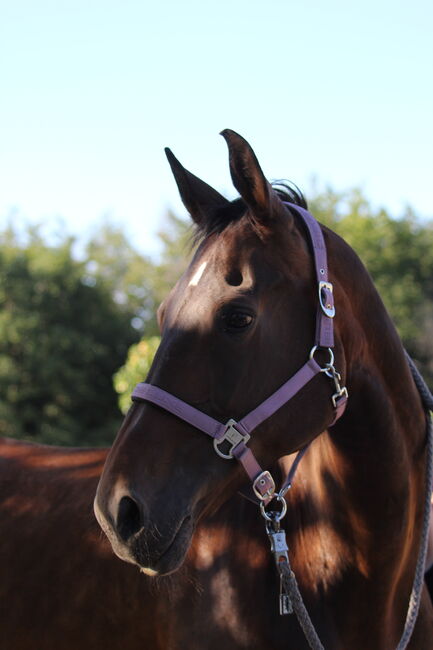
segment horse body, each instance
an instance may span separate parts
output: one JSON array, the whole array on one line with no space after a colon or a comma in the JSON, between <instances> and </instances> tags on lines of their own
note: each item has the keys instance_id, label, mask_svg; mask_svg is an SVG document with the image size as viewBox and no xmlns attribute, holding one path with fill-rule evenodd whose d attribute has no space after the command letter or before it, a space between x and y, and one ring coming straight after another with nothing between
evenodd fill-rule
<instances>
[{"instance_id":1,"label":"horse body","mask_svg":"<svg viewBox=\"0 0 433 650\"><path fill-rule=\"evenodd\" d=\"M0 647L5 650L64 650L109 648L113 650L141 650L153 647L156 631L155 608L151 585L134 567L125 565L115 558L93 515L92 504L97 483L107 454L106 450L66 449L2 440L0 444L0 539L1 574L0 587Z\"/></svg>"}]
</instances>

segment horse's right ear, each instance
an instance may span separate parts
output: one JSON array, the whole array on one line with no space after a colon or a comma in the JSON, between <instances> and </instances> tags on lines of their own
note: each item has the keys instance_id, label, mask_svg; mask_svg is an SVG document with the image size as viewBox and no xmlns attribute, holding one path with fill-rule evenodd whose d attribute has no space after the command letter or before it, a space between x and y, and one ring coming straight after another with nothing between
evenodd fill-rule
<instances>
[{"instance_id":1,"label":"horse's right ear","mask_svg":"<svg viewBox=\"0 0 433 650\"><path fill-rule=\"evenodd\" d=\"M203 227L208 220L212 217L216 210L228 205L229 201L213 188L184 168L174 155L169 148L165 148L165 152L178 187L179 192L183 203L193 219L197 223L199 227Z\"/></svg>"},{"instance_id":2,"label":"horse's right ear","mask_svg":"<svg viewBox=\"0 0 433 650\"><path fill-rule=\"evenodd\" d=\"M225 129L221 133L228 145L230 170L233 183L239 193L251 210L255 221L266 226L271 222L271 218L276 211L281 211L281 202L277 194L265 177L253 150L247 141L237 133L229 129Z\"/></svg>"}]
</instances>

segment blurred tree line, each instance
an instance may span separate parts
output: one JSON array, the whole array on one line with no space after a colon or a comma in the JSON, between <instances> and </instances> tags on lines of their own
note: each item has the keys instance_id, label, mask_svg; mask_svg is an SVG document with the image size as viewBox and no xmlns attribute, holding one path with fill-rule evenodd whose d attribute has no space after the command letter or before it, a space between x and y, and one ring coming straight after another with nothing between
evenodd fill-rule
<instances>
[{"instance_id":1,"label":"blurred tree line","mask_svg":"<svg viewBox=\"0 0 433 650\"><path fill-rule=\"evenodd\" d=\"M24 235L9 227L0 233L0 434L42 442L75 445L110 444L121 420L116 391L120 394L122 411L128 408L130 391L136 382L144 379L159 341L155 316L156 308L187 265L191 252L188 222L170 213L159 236L163 248L158 260L151 259L139 252L120 228L106 222L87 243L78 260L74 253L74 239L64 236L55 244L48 242L37 229L29 229ZM344 237L356 250L369 270L408 350L419 363L429 383L433 387L433 225L419 220L409 207L397 220L383 209L375 210L358 189L342 195L329 190L316 194L309 202L313 215Z\"/></svg>"},{"instance_id":2,"label":"blurred tree line","mask_svg":"<svg viewBox=\"0 0 433 650\"><path fill-rule=\"evenodd\" d=\"M155 311L167 288L183 267L189 248L184 245L188 224L169 213L166 228L159 234L164 247L158 263L138 252L120 228L105 222L86 245L79 259L74 254L74 239L66 235L60 236L56 244L48 241L38 228L28 228L25 232L10 226L0 233L0 435L53 444L78 445L99 445L111 443L122 418L113 384L113 375L125 361L129 346L156 331Z\"/></svg>"}]
</instances>

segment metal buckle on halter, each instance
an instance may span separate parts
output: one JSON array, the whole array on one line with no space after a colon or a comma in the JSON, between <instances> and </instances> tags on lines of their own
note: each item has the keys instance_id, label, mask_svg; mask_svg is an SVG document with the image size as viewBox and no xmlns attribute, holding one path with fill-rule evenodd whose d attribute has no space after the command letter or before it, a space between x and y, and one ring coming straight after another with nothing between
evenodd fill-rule
<instances>
[{"instance_id":1,"label":"metal buckle on halter","mask_svg":"<svg viewBox=\"0 0 433 650\"><path fill-rule=\"evenodd\" d=\"M261 501L272 498L275 492L275 483L273 477L268 470L262 472L257 476L252 485L253 490L258 499ZM266 487L267 485L267 489L263 492Z\"/></svg>"},{"instance_id":2,"label":"metal buckle on halter","mask_svg":"<svg viewBox=\"0 0 433 650\"><path fill-rule=\"evenodd\" d=\"M341 376L334 366L334 355L331 348L327 348L330 358L328 362L324 366L320 368L320 372L322 372L333 380L336 392L331 397L334 408L337 408L339 400L344 397L348 399L348 392L346 386L340 386ZM323 349L315 345L310 352L309 358L314 359L316 352Z\"/></svg>"},{"instance_id":3,"label":"metal buckle on halter","mask_svg":"<svg viewBox=\"0 0 433 650\"><path fill-rule=\"evenodd\" d=\"M346 387L341 387L339 391L332 395L332 402L335 409L338 405L338 401L343 397L344 397L348 398L348 392Z\"/></svg>"},{"instance_id":4,"label":"metal buckle on halter","mask_svg":"<svg viewBox=\"0 0 433 650\"><path fill-rule=\"evenodd\" d=\"M336 392L331 397L334 408L336 409L338 405L339 400L344 397L348 399L348 392L345 386L342 387L340 383L341 379L341 375L335 368L333 365L328 364L329 370L328 376L329 376L333 379Z\"/></svg>"},{"instance_id":5,"label":"metal buckle on halter","mask_svg":"<svg viewBox=\"0 0 433 650\"><path fill-rule=\"evenodd\" d=\"M222 438L218 439L214 438L213 443L216 453L221 457L225 459L233 459L232 450L242 441L245 445L251 437L248 433L243 434L236 428L237 422L233 419L229 419L226 424L226 429ZM230 446L226 453L220 451L219 446L224 442L228 442Z\"/></svg>"},{"instance_id":6,"label":"metal buckle on halter","mask_svg":"<svg viewBox=\"0 0 433 650\"><path fill-rule=\"evenodd\" d=\"M320 281L318 285L318 289L319 301L321 308L325 315L330 318L334 318L335 314L335 307L333 303L333 286L331 282ZM331 298L328 297L330 293Z\"/></svg>"}]
</instances>

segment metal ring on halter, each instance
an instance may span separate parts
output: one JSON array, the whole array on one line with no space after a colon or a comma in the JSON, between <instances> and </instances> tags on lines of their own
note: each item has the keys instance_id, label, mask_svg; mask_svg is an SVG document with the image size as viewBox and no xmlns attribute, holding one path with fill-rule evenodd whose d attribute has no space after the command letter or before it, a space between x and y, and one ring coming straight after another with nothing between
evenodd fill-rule
<instances>
[{"instance_id":1,"label":"metal ring on halter","mask_svg":"<svg viewBox=\"0 0 433 650\"><path fill-rule=\"evenodd\" d=\"M260 504L260 510L262 515L266 520L271 522L275 521L279 522L285 515L287 511L287 503L283 496L278 495L280 494L275 494L273 498L280 502L282 504L282 508L280 512L272 511L269 514L265 509L265 505L263 501Z\"/></svg>"},{"instance_id":2,"label":"metal ring on halter","mask_svg":"<svg viewBox=\"0 0 433 650\"><path fill-rule=\"evenodd\" d=\"M330 357L329 361L325 365L325 367L321 367L320 371L326 373L329 377L330 368L333 367L334 361L334 356L333 351L331 348L327 348L328 354L329 352ZM325 350L326 348L320 348L319 346L315 345L314 345L310 352L309 359L313 359L315 354L317 350Z\"/></svg>"}]
</instances>

